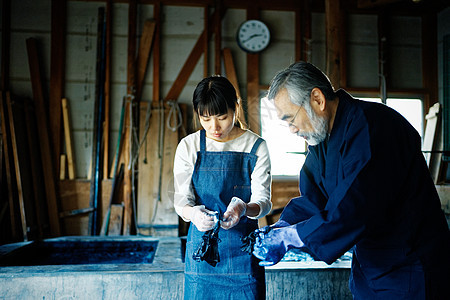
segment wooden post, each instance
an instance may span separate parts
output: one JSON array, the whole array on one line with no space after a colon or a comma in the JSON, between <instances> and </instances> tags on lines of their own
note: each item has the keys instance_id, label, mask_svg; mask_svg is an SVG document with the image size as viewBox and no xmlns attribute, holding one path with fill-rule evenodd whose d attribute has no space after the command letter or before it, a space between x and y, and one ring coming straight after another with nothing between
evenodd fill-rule
<instances>
[{"instance_id":1,"label":"wooden post","mask_svg":"<svg viewBox=\"0 0 450 300\"><path fill-rule=\"evenodd\" d=\"M103 179L108 178L109 170L109 151L110 131L109 133L110 125L110 111L111 101L110 96L111 74L112 41L112 17L113 5L112 0L107 0L106 5L106 30L105 37L106 41L105 46L105 68L104 91L104 119L103 138L104 142L103 153Z\"/></svg>"},{"instance_id":2,"label":"wooden post","mask_svg":"<svg viewBox=\"0 0 450 300\"><path fill-rule=\"evenodd\" d=\"M223 51L224 64L225 68L226 75L228 79L233 85L236 91L238 99L242 98L241 97L236 73L232 55L230 48L224 48Z\"/></svg>"},{"instance_id":3,"label":"wooden post","mask_svg":"<svg viewBox=\"0 0 450 300\"><path fill-rule=\"evenodd\" d=\"M44 179L50 226L51 236L60 236L61 232L58 214L59 212L59 207L57 189L55 181L56 180L52 156L52 149L50 146L49 128L45 103L42 87L43 87L40 72L39 60L37 48L37 42L33 37L26 40L30 73L37 120L39 129L38 131L41 149L41 159L43 164L44 174Z\"/></svg>"},{"instance_id":4,"label":"wooden post","mask_svg":"<svg viewBox=\"0 0 450 300\"><path fill-rule=\"evenodd\" d=\"M214 48L215 54L214 58L215 60L215 74L221 74L221 42L222 36L221 32L222 28L221 23L221 16L220 12L222 8L222 5L221 0L215 0L215 11L219 12L215 15L214 37L215 49Z\"/></svg>"},{"instance_id":5,"label":"wooden post","mask_svg":"<svg viewBox=\"0 0 450 300\"><path fill-rule=\"evenodd\" d=\"M98 7L97 48L96 82L94 110L93 142L92 147L92 158L91 163L92 170L91 174L90 199L90 205L93 209L93 212L90 217L89 221L92 235L98 235L98 204L102 194L101 187L102 176L101 174L103 170L102 165L103 164L101 146L102 142L104 106L105 60L105 41L106 26L104 18L105 14L104 7Z\"/></svg>"},{"instance_id":6,"label":"wooden post","mask_svg":"<svg viewBox=\"0 0 450 300\"><path fill-rule=\"evenodd\" d=\"M299 55L298 60L301 60L309 62L311 61L311 39L312 41L311 32L311 15L310 0L302 0L301 12L297 11L296 16L296 20L297 26L295 27L300 29L300 34L296 34L296 47L299 47L299 53L295 55Z\"/></svg>"},{"instance_id":7,"label":"wooden post","mask_svg":"<svg viewBox=\"0 0 450 300\"><path fill-rule=\"evenodd\" d=\"M326 72L334 88L337 89L341 86L341 68L344 68L342 57L343 53L341 47L346 41L342 39L343 33L341 20L343 13L340 7L341 0L325 0L326 29Z\"/></svg>"},{"instance_id":8,"label":"wooden post","mask_svg":"<svg viewBox=\"0 0 450 300\"><path fill-rule=\"evenodd\" d=\"M124 126L125 124L124 151L124 160L125 164L124 179L124 203L123 226L123 235L128 235L131 233L132 215L133 211L132 210L132 172L133 168L131 165L131 161L130 157L132 144L131 143L132 132L133 126L131 118L131 114L133 113L133 104L135 99L136 77L136 30L137 8L137 0L129 0L129 12L128 19L129 23L128 32L128 47L127 70L127 95L128 97L126 105Z\"/></svg>"},{"instance_id":9,"label":"wooden post","mask_svg":"<svg viewBox=\"0 0 450 300\"><path fill-rule=\"evenodd\" d=\"M15 191L13 187L14 185L14 167L11 159L12 152L9 134L9 126L7 117L6 94L9 89L9 77L10 55L10 49L11 17L10 19L11 11L11 0L2 0L2 26L1 59L1 79L0 110L1 128L3 143L3 156L0 156L0 160L4 160L4 166L6 170L7 193L10 213L11 229L11 233L12 239L16 241L20 239L19 232L17 229L19 225L15 216L14 207L14 201ZM3 193L0 186L1 196Z\"/></svg>"},{"instance_id":10,"label":"wooden post","mask_svg":"<svg viewBox=\"0 0 450 300\"><path fill-rule=\"evenodd\" d=\"M53 148L55 172L59 172L59 159L61 144L61 106L60 102L62 97L64 97L65 75L66 41L65 43L66 29L66 0L52 0L51 15L51 52L50 75L49 106L49 112L48 112L51 137L50 141Z\"/></svg>"},{"instance_id":11,"label":"wooden post","mask_svg":"<svg viewBox=\"0 0 450 300\"><path fill-rule=\"evenodd\" d=\"M14 117L11 101L9 92L6 95L6 101L8 112L8 114L10 133L13 153L16 179L18 195L19 210L20 214L23 241L28 241L27 228L26 214L25 207L25 199L24 193L26 192L23 185L22 172L25 167L20 165L19 150L17 138L15 130Z\"/></svg>"},{"instance_id":12,"label":"wooden post","mask_svg":"<svg viewBox=\"0 0 450 300\"><path fill-rule=\"evenodd\" d=\"M11 23L11 0L2 0L2 30L1 53L1 84L0 88L3 93L9 90L9 78L10 56L10 45Z\"/></svg>"},{"instance_id":13,"label":"wooden post","mask_svg":"<svg viewBox=\"0 0 450 300\"><path fill-rule=\"evenodd\" d=\"M160 99L160 62L161 58L160 51L161 45L160 41L161 37L161 24L160 20L161 6L160 1L157 1L154 5L154 16L156 27L154 36L153 57L153 101L157 103Z\"/></svg>"},{"instance_id":14,"label":"wooden post","mask_svg":"<svg viewBox=\"0 0 450 300\"><path fill-rule=\"evenodd\" d=\"M208 39L203 39L204 44L203 45L203 55L204 61L203 76L206 77L208 76L208 72L209 72L208 68L209 62L208 64L209 50L208 51L209 47ZM207 4L204 9L204 30L208 31L209 29L209 8Z\"/></svg>"},{"instance_id":15,"label":"wooden post","mask_svg":"<svg viewBox=\"0 0 450 300\"><path fill-rule=\"evenodd\" d=\"M155 31L155 22L152 20L145 20L143 32L140 40L136 66L137 68L137 79L136 86L137 84L136 93L136 100L139 101L141 100L145 77L152 47L153 39Z\"/></svg>"},{"instance_id":16,"label":"wooden post","mask_svg":"<svg viewBox=\"0 0 450 300\"><path fill-rule=\"evenodd\" d=\"M250 128L254 133L260 134L261 130L260 109L260 103L259 94L260 90L259 79L259 54L247 53L247 89L248 123ZM256 6L252 6L247 8L247 19L259 19L259 10Z\"/></svg>"},{"instance_id":17,"label":"wooden post","mask_svg":"<svg viewBox=\"0 0 450 300\"><path fill-rule=\"evenodd\" d=\"M435 13L428 13L422 17L422 70L423 86L427 92L427 94L424 105L425 112L432 107L434 103L438 102L438 72L437 68L438 64L437 60L438 56L437 45L438 45L437 36L437 17Z\"/></svg>"}]
</instances>

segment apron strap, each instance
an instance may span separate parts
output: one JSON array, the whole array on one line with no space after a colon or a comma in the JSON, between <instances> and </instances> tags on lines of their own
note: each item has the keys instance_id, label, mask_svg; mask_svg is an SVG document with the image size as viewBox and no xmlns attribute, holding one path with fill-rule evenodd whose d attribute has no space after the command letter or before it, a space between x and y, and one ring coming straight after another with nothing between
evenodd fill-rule
<instances>
[{"instance_id":1,"label":"apron strap","mask_svg":"<svg viewBox=\"0 0 450 300\"><path fill-rule=\"evenodd\" d=\"M263 139L262 138L258 138L258 139L253 146L250 153L254 155L256 155L256 152L259 146L263 141Z\"/></svg>"},{"instance_id":2,"label":"apron strap","mask_svg":"<svg viewBox=\"0 0 450 300\"><path fill-rule=\"evenodd\" d=\"M200 132L200 152L205 152L206 150L206 132L203 128Z\"/></svg>"}]
</instances>

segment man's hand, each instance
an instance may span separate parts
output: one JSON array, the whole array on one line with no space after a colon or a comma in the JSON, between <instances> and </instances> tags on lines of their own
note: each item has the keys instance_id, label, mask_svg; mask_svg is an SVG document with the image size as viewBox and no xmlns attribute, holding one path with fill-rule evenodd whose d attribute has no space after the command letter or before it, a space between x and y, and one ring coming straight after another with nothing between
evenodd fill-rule
<instances>
[{"instance_id":1,"label":"man's hand","mask_svg":"<svg viewBox=\"0 0 450 300\"><path fill-rule=\"evenodd\" d=\"M226 211L223 216L223 220L221 223L221 227L227 230L233 227L239 223L241 217L245 215L247 207L247 205L244 201L237 197L233 197L230 202L228 206Z\"/></svg>"},{"instance_id":2,"label":"man's hand","mask_svg":"<svg viewBox=\"0 0 450 300\"><path fill-rule=\"evenodd\" d=\"M254 246L253 255L254 255L261 260L260 265L263 266L272 266L280 261L288 250L292 248L302 248L304 245L299 236L295 225L291 225L285 227L277 228L273 228L269 226L256 230L257 234L256 241Z\"/></svg>"}]
</instances>

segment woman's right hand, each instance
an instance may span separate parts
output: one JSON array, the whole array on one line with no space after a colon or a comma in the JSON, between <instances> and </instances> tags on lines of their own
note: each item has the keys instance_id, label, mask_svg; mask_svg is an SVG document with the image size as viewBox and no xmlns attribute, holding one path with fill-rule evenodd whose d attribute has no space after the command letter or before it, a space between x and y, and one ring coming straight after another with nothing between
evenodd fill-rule
<instances>
[{"instance_id":1,"label":"woman's right hand","mask_svg":"<svg viewBox=\"0 0 450 300\"><path fill-rule=\"evenodd\" d=\"M189 208L187 208L191 210L187 212L188 218L197 228L200 231L204 232L213 229L213 228L215 224L213 216L214 216L214 212L207 209L206 209L204 205L197 205L199 206L194 206Z\"/></svg>"}]
</instances>

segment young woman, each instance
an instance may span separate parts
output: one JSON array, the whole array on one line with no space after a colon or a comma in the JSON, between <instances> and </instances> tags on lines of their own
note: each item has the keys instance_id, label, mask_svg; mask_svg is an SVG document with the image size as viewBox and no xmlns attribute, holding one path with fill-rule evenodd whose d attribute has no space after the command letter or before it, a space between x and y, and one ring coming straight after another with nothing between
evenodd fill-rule
<instances>
[{"instance_id":1,"label":"young woman","mask_svg":"<svg viewBox=\"0 0 450 300\"><path fill-rule=\"evenodd\" d=\"M174 204L176 212L186 221L191 222L187 239L185 262L185 299L265 299L265 280L264 269L259 266L256 258L241 250L242 243L241 238L258 228L257 219L266 215L271 209L272 205L270 199L271 175L270 159L266 142L256 134L246 129L240 117L241 109L233 86L225 77L212 76L202 80L197 86L193 95L193 107L203 129L189 135L180 142L177 148L174 164L174 179L175 191ZM221 259L214 267L203 260L199 261L192 258L194 253L202 242L203 235L217 225L213 216L216 211L221 226L218 232L218 252Z\"/></svg>"}]
</instances>

